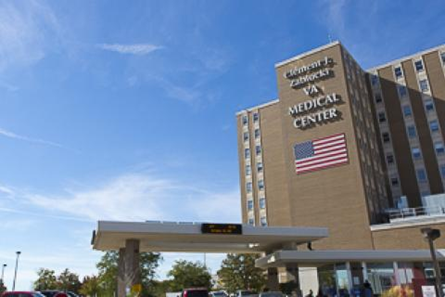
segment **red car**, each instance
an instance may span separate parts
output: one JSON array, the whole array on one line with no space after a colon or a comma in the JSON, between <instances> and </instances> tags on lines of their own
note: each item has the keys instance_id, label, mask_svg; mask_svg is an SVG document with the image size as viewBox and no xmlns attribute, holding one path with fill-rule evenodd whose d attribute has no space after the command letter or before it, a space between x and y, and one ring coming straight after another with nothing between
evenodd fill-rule
<instances>
[{"instance_id":1,"label":"red car","mask_svg":"<svg viewBox=\"0 0 445 297\"><path fill-rule=\"evenodd\" d=\"M2 295L2 297L43 297L45 296L38 292L26 291L16 291L12 292L4 292Z\"/></svg>"}]
</instances>

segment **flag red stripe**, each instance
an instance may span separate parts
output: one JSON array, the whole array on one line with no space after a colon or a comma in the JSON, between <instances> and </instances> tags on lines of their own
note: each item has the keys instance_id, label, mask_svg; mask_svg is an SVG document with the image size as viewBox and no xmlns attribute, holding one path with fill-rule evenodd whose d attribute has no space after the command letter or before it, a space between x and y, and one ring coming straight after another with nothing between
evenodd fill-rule
<instances>
[{"instance_id":1,"label":"flag red stripe","mask_svg":"<svg viewBox=\"0 0 445 297\"><path fill-rule=\"evenodd\" d=\"M347 153L341 152L343 153L338 153L332 156L326 157L319 160L314 160L310 162L297 164L296 167L298 168L302 168L311 167L315 165L319 165L321 163L326 163L334 161L341 158L346 158L348 157Z\"/></svg>"},{"instance_id":2,"label":"flag red stripe","mask_svg":"<svg viewBox=\"0 0 445 297\"><path fill-rule=\"evenodd\" d=\"M325 165L323 166L319 166L314 168L302 169L301 170L297 169L296 172L298 174L306 173L323 169L330 167L333 167L338 166L343 164L348 163L348 158L346 158L338 160L338 162L330 164Z\"/></svg>"}]
</instances>

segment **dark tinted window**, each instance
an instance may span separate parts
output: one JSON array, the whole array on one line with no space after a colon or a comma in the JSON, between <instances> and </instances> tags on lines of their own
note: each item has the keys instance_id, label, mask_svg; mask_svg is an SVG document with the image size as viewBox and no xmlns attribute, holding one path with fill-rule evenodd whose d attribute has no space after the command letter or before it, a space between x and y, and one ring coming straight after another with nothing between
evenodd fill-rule
<instances>
[{"instance_id":1,"label":"dark tinted window","mask_svg":"<svg viewBox=\"0 0 445 297\"><path fill-rule=\"evenodd\" d=\"M186 291L186 296L189 297L208 297L208 292L205 290L189 290L191 291ZM184 297L184 294L183 295Z\"/></svg>"}]
</instances>

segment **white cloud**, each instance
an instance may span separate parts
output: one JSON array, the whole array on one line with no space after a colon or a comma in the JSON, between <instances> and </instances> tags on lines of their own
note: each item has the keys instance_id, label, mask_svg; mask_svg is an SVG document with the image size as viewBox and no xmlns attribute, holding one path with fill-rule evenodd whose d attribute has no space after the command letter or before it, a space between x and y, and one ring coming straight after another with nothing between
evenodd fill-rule
<instances>
[{"instance_id":1,"label":"white cloud","mask_svg":"<svg viewBox=\"0 0 445 297\"><path fill-rule=\"evenodd\" d=\"M123 54L144 55L146 55L154 51L161 49L163 47L151 44L102 44L98 46L104 50L112 51L117 52Z\"/></svg>"},{"instance_id":2,"label":"white cloud","mask_svg":"<svg viewBox=\"0 0 445 297\"><path fill-rule=\"evenodd\" d=\"M73 216L86 218L92 220L128 220L133 221L156 220L187 220L228 221L235 222L240 220L239 193L234 190L219 193L183 185L179 181L160 178L152 174L142 174L132 173L119 176L104 184L87 189L74 191L67 191L67 195L51 196L27 193L26 197L29 202L48 211L64 212Z\"/></svg>"},{"instance_id":3,"label":"white cloud","mask_svg":"<svg viewBox=\"0 0 445 297\"><path fill-rule=\"evenodd\" d=\"M38 2L33 0L24 2L16 1L0 1L0 70L4 70L11 66L26 66L34 63L42 59L45 55L46 51L50 49L50 45L48 39L58 36L59 27L57 19L51 9L45 5L43 1Z\"/></svg>"},{"instance_id":4,"label":"white cloud","mask_svg":"<svg viewBox=\"0 0 445 297\"><path fill-rule=\"evenodd\" d=\"M60 148L67 149L66 147L58 143L50 141L37 138L34 138L17 134L13 132L0 128L0 135L1 135L8 138L25 141L26 142L41 144Z\"/></svg>"}]
</instances>

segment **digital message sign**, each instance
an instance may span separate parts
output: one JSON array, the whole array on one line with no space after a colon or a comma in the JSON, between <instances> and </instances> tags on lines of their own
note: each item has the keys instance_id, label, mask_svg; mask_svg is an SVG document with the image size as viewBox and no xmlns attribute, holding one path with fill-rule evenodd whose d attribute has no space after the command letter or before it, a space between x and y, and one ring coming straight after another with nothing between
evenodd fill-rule
<instances>
[{"instance_id":1,"label":"digital message sign","mask_svg":"<svg viewBox=\"0 0 445 297\"><path fill-rule=\"evenodd\" d=\"M204 234L233 234L238 235L242 234L242 225L240 224L221 224L203 223L201 227L201 232Z\"/></svg>"}]
</instances>

